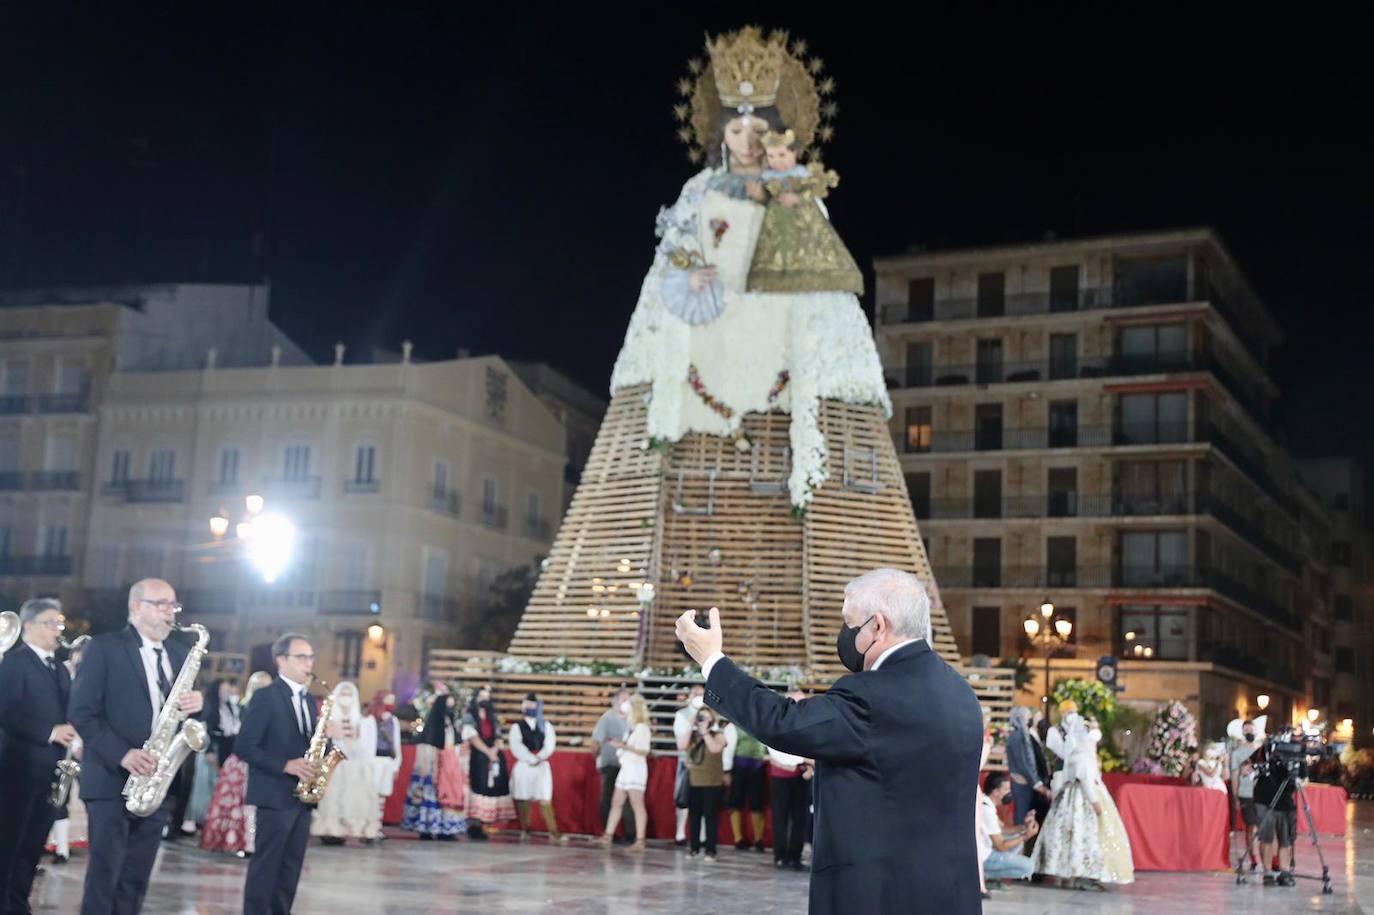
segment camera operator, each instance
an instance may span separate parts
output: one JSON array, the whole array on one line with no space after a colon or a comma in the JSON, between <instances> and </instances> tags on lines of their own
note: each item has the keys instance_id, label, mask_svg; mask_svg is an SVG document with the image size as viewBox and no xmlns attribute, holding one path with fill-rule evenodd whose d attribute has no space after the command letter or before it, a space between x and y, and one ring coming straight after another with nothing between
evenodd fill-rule
<instances>
[{"instance_id":1,"label":"camera operator","mask_svg":"<svg viewBox=\"0 0 1374 915\"><path fill-rule=\"evenodd\" d=\"M1260 808L1260 826L1261 860L1268 863L1270 869L1263 878L1263 886L1294 886L1295 854L1294 848L1297 829L1296 790L1308 774L1305 755L1302 751L1302 737L1289 727L1281 731L1254 755L1257 776L1254 788L1254 801ZM1279 858L1286 848L1289 867L1285 872L1278 869ZM1271 805L1274 809L1267 815L1263 808Z\"/></svg>"},{"instance_id":2,"label":"camera operator","mask_svg":"<svg viewBox=\"0 0 1374 915\"><path fill-rule=\"evenodd\" d=\"M719 813L724 781L724 768L723 757L726 746L726 737L714 712L709 708L704 707L697 710L686 755L689 783L689 815L690 857L701 853L701 840L703 819L705 827L705 858L708 862L716 860Z\"/></svg>"}]
</instances>

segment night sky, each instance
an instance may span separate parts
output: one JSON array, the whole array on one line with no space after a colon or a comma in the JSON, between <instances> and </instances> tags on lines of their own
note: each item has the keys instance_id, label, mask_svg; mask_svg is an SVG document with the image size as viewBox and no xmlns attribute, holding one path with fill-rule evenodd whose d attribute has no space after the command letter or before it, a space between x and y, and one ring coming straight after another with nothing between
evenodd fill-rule
<instances>
[{"instance_id":1,"label":"night sky","mask_svg":"<svg viewBox=\"0 0 1374 915\"><path fill-rule=\"evenodd\" d=\"M547 360L602 393L653 248L653 217L693 171L673 133L674 84L704 36L754 21L805 37L838 82L838 133L825 158L843 177L830 202L833 219L861 264L915 244L937 247L1200 225L1216 227L1288 334L1273 367L1285 394L1281 432L1299 454L1355 453L1374 467L1369 344L1374 326L1374 164L1366 49L1344 46L1339 23L1320 23L1310 36L1292 22L1204 21L1197 12L1150 7L1151 22L1133 20L1131 9L1096 6L919 7L920 18L892 19L835 4L793 16L785 5L693 4L661 8L504 3L493 13L468 13L466 3L75 6L52 2L0 5L0 286L272 278L274 320L318 358L329 359L334 340L391 347L413 337L420 357L447 358L460 348Z\"/></svg>"}]
</instances>

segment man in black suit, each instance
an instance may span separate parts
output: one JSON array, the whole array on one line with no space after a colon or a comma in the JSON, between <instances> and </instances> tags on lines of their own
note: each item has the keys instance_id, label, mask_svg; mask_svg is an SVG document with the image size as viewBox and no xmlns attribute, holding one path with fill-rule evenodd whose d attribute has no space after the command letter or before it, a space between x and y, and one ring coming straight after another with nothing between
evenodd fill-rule
<instances>
[{"instance_id":1,"label":"man in black suit","mask_svg":"<svg viewBox=\"0 0 1374 915\"><path fill-rule=\"evenodd\" d=\"M48 599L30 599L19 610L24 641L6 655L0 665L0 913L30 913L28 898L47 835L57 814L49 799L57 764L78 734L67 721L66 708L71 683L66 669L55 657L64 624L59 601Z\"/></svg>"},{"instance_id":2,"label":"man in black suit","mask_svg":"<svg viewBox=\"0 0 1374 915\"><path fill-rule=\"evenodd\" d=\"M129 774L148 775L156 771L157 758L141 749L190 649L182 641L168 639L180 608L173 586L159 579L143 579L131 588L128 601L129 627L96 637L87 645L70 700L69 715L84 743L80 794L87 807L90 850L81 910L84 915L123 915L140 912L167 815L166 805L148 818L127 813L122 792ZM203 696L192 689L180 699L180 708L191 716L200 713Z\"/></svg>"},{"instance_id":3,"label":"man in black suit","mask_svg":"<svg viewBox=\"0 0 1374 915\"><path fill-rule=\"evenodd\" d=\"M279 676L269 685L258 690L244 712L234 751L249 767L246 803L256 806L256 845L245 879L244 915L285 915L291 911L307 845L313 805L305 805L294 794L300 781L315 777L315 767L304 758L316 725L316 707L308 691L315 656L309 642L301 636L287 633L272 645Z\"/></svg>"},{"instance_id":4,"label":"man in black suit","mask_svg":"<svg viewBox=\"0 0 1374 915\"><path fill-rule=\"evenodd\" d=\"M943 915L972 915L981 911L975 821L983 726L980 706L968 683L931 649L929 597L915 575L879 568L847 584L837 647L842 663L856 675L840 677L825 694L795 703L744 673L723 654L718 610L711 608L709 629L699 626L694 610L681 615L675 629L690 655L704 667L707 704L772 748L816 760L815 814L810 903L811 913L939 913Z\"/></svg>"}]
</instances>

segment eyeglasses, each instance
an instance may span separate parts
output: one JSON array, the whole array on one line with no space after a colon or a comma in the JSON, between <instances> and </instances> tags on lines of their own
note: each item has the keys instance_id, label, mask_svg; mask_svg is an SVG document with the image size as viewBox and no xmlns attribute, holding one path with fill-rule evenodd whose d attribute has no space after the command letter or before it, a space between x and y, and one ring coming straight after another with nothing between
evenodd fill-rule
<instances>
[{"instance_id":1,"label":"eyeglasses","mask_svg":"<svg viewBox=\"0 0 1374 915\"><path fill-rule=\"evenodd\" d=\"M164 599L158 600L152 600L139 598L140 602L150 605L160 610L169 610L175 613L179 613L183 609L183 605L177 601Z\"/></svg>"},{"instance_id":2,"label":"eyeglasses","mask_svg":"<svg viewBox=\"0 0 1374 915\"><path fill-rule=\"evenodd\" d=\"M39 621L38 624L55 631L63 631L65 628L65 623L63 619L59 618L56 619Z\"/></svg>"},{"instance_id":3,"label":"eyeglasses","mask_svg":"<svg viewBox=\"0 0 1374 915\"><path fill-rule=\"evenodd\" d=\"M302 661L313 661L316 655L312 654L288 654L286 657Z\"/></svg>"}]
</instances>

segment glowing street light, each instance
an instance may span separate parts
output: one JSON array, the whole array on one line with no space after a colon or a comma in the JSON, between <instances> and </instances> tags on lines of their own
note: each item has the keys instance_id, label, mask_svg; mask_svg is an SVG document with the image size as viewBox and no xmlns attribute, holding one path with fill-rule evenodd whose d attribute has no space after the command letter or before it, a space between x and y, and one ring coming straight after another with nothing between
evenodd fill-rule
<instances>
[{"instance_id":1,"label":"glowing street light","mask_svg":"<svg viewBox=\"0 0 1374 915\"><path fill-rule=\"evenodd\" d=\"M250 526L252 535L248 539L248 557L267 583L273 583L291 560L296 538L296 527L290 520L280 514L269 513L259 516Z\"/></svg>"},{"instance_id":2,"label":"glowing street light","mask_svg":"<svg viewBox=\"0 0 1374 915\"><path fill-rule=\"evenodd\" d=\"M1033 613L1023 620L1023 628L1030 642L1042 653L1045 663L1045 691L1043 701L1048 709L1050 685L1050 662L1052 655L1068 643L1073 627L1072 620L1062 617L1054 619L1055 605L1047 597L1039 607L1039 616Z\"/></svg>"},{"instance_id":3,"label":"glowing street light","mask_svg":"<svg viewBox=\"0 0 1374 915\"><path fill-rule=\"evenodd\" d=\"M1308 720L1312 723L1316 723L1320 717L1320 710L1317 708L1310 708L1307 713Z\"/></svg>"},{"instance_id":4,"label":"glowing street light","mask_svg":"<svg viewBox=\"0 0 1374 915\"><path fill-rule=\"evenodd\" d=\"M228 531L230 525L230 521L223 510L221 510L209 520L209 524L210 530L213 538L217 540L222 539Z\"/></svg>"},{"instance_id":5,"label":"glowing street light","mask_svg":"<svg viewBox=\"0 0 1374 915\"><path fill-rule=\"evenodd\" d=\"M1270 696L1266 694L1259 694L1256 701L1258 708L1262 711L1266 710L1270 703Z\"/></svg>"},{"instance_id":6,"label":"glowing street light","mask_svg":"<svg viewBox=\"0 0 1374 915\"><path fill-rule=\"evenodd\" d=\"M263 496L256 494L249 494L245 500L245 506L247 511L250 516L255 516L263 511L265 501Z\"/></svg>"}]
</instances>

